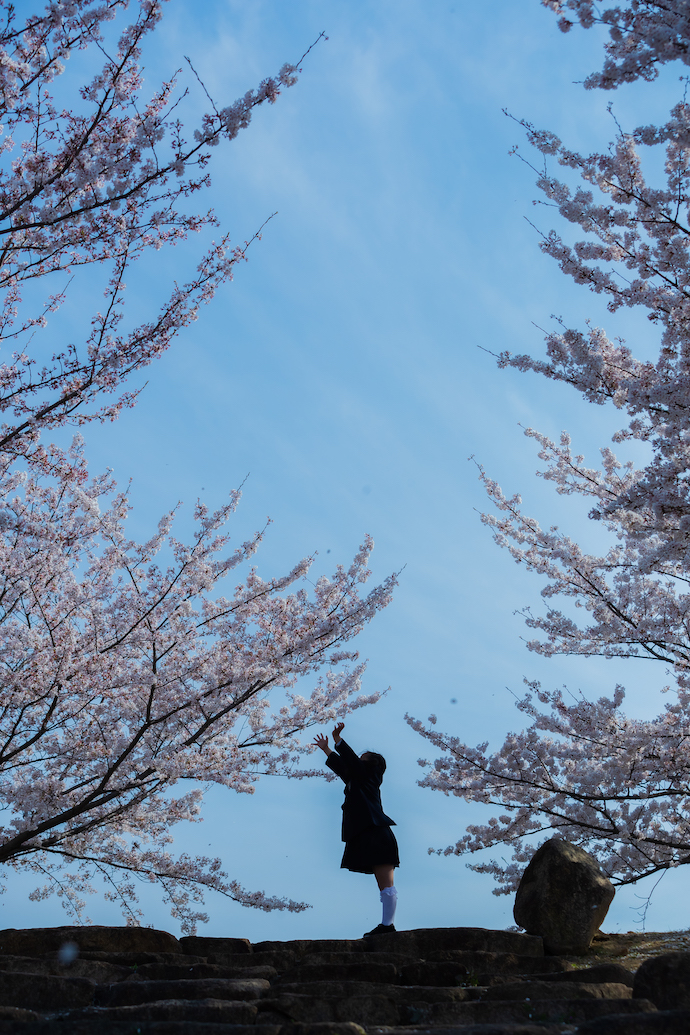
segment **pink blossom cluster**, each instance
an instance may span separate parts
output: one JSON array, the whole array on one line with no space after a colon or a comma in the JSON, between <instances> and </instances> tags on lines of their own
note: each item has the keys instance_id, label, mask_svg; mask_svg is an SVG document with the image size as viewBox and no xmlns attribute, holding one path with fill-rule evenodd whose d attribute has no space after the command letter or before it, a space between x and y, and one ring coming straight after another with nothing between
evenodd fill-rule
<instances>
[{"instance_id":1,"label":"pink blossom cluster","mask_svg":"<svg viewBox=\"0 0 690 1035\"><path fill-rule=\"evenodd\" d=\"M479 465L479 476L495 510L481 517L497 543L542 580L542 610L524 609L529 649L544 656L564 655L643 659L663 663L673 699L654 720L633 720L621 712L625 692L618 686L610 699L594 701L533 685L517 706L532 724L520 733L511 733L498 751L490 752L486 743L473 748L412 718L408 720L442 755L436 761L420 760L427 771L421 785L501 809L487 824L472 826L447 852L460 854L508 844L513 861L483 863L475 869L493 874L505 892L514 888L539 836L561 836L592 850L611 879L624 884L690 860L689 750L690 716L690 150L690 106L683 99L663 124L619 133L607 151L584 156L567 148L556 135L522 123L545 164L536 170L538 187L563 219L576 227L579 240L570 245L555 231L544 236L541 246L574 281L607 298L609 311L634 308L659 330L657 356L638 360L626 342L610 339L601 328L572 329L560 323L546 338L546 359L501 354L498 365L537 373L572 386L589 404L612 404L623 418L613 443L641 442L649 459L640 466L620 460L609 446L602 448L600 466L587 465L564 431L557 442L528 427L524 433L538 444L541 472L560 495L585 498L591 519L610 532L610 548L602 554L590 552L557 526L545 527L524 511L520 495L506 495ZM683 0L631 2L625 9L606 7L600 18L613 27L608 59L621 61L617 78L607 64L599 86L616 86L630 78L643 54L654 54L657 62L687 55L673 52L672 39L689 41L690 4ZM576 0L549 3L559 14L574 13L587 28L602 7ZM661 184L649 183L643 172L645 148L663 152L665 178ZM558 176L549 167L555 161L565 172Z\"/></svg>"},{"instance_id":2,"label":"pink blossom cluster","mask_svg":"<svg viewBox=\"0 0 690 1035\"><path fill-rule=\"evenodd\" d=\"M601 72L590 75L584 85L588 88L614 89L620 84L640 79L651 81L657 77L659 65L677 60L690 65L690 3L686 0L629 0L623 4L590 0L541 0L542 4L557 13L559 27L564 32L570 31L576 21L586 29L600 23L608 28L610 40L605 47L605 61Z\"/></svg>"}]
</instances>

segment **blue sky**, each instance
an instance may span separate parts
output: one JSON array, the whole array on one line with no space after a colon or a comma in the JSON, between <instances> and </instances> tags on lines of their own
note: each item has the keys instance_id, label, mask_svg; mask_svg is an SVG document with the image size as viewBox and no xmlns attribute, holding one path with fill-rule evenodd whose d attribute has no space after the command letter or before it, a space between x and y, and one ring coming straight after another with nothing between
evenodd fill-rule
<instances>
[{"instance_id":1,"label":"blue sky","mask_svg":"<svg viewBox=\"0 0 690 1035\"><path fill-rule=\"evenodd\" d=\"M389 761L382 793L401 845L398 927L512 925L511 900L492 896L493 881L466 870L463 859L431 857L426 849L453 843L485 810L417 788L417 759L430 753L402 716L438 714L439 727L472 743L487 740L496 745L522 721L512 704L525 676L598 696L625 682L632 714L656 714L664 671L607 662L538 658L525 651L517 608L538 602L539 584L496 548L478 518L484 503L471 455L543 520L589 536L582 507L555 498L534 475L537 457L520 424L556 436L565 426L592 463L615 427L615 417L555 385L498 369L488 351L538 352L552 313L579 327L588 315L644 352L649 332L629 316L607 317L599 300L569 283L539 250L536 230L559 225L551 210L533 207L533 174L508 152L523 134L501 109L557 132L574 147L594 151L614 135L607 102L626 128L663 114L676 97L677 70L669 71L656 89L633 86L610 97L576 85L597 65L601 38L593 32L562 35L537 0L499 0L484 6L462 0L243 0L172 0L144 60L152 84L177 69L188 54L218 104L230 102L306 49L323 29L329 37L307 56L299 82L232 144L215 150L209 203L240 244L277 211L235 279L154 367L137 406L113 425L86 429L87 450L94 471L110 465L121 484L132 478L132 535L143 537L176 501L218 503L249 474L234 529L237 539L274 519L257 561L263 574L279 574L316 549L318 572L350 559L366 531L377 541L372 565L377 578L404 567L395 601L360 638L361 656L369 658L366 689L392 688L381 704L352 716L345 734L355 748L380 750ZM378 923L380 907L372 878L340 871L340 786L323 782L264 779L252 797L211 790L203 825L179 830L177 848L222 856L227 871L248 887L313 903L301 915L257 913L212 896L205 933L252 938L354 937ZM140 317L201 252L203 243L196 240L145 263L129 289L132 320ZM20 876L0 902L0 927L66 923L58 901L28 905L22 893L35 883ZM650 930L687 926L674 907L683 873L662 880L646 920ZM606 928L633 929L642 887L617 894ZM176 931L164 906L143 886L145 923ZM84 284L59 318L76 334L91 286ZM93 899L87 912L96 923L121 922L112 905ZM188 74L190 124L207 103Z\"/></svg>"}]
</instances>

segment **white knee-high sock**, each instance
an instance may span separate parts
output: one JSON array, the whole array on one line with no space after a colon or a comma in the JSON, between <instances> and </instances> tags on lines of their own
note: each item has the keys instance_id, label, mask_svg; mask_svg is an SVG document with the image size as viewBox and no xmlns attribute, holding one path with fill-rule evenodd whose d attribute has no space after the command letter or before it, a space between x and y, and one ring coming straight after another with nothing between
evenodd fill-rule
<instances>
[{"instance_id":1,"label":"white knee-high sock","mask_svg":"<svg viewBox=\"0 0 690 1035\"><path fill-rule=\"evenodd\" d=\"M381 890L380 897L383 909L382 924L388 926L393 924L397 905L397 889L393 886Z\"/></svg>"}]
</instances>

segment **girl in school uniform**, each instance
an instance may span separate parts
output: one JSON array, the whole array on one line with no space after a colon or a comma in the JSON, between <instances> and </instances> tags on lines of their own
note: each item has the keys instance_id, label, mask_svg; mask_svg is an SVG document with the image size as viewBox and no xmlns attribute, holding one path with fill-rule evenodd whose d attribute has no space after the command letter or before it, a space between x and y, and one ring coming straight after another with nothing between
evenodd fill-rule
<instances>
[{"instance_id":1,"label":"girl in school uniform","mask_svg":"<svg viewBox=\"0 0 690 1035\"><path fill-rule=\"evenodd\" d=\"M391 828L396 823L382 811L380 787L386 767L385 759L378 753L367 751L358 756L341 736L345 723L338 723L333 731L334 751L329 745L327 735L317 735L313 741L326 755L326 765L345 782L343 810L342 836L345 846L341 867L354 872L373 874L377 882L383 909L382 923L363 936L395 932L394 919L397 902L397 891L394 885L394 870L399 864L398 846Z\"/></svg>"}]
</instances>

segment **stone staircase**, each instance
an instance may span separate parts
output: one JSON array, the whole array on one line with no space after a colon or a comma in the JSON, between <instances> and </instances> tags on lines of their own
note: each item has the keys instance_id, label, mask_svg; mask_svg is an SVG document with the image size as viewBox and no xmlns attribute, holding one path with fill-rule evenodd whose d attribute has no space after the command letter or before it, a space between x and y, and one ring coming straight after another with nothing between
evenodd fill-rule
<instances>
[{"instance_id":1,"label":"stone staircase","mask_svg":"<svg viewBox=\"0 0 690 1035\"><path fill-rule=\"evenodd\" d=\"M143 928L76 927L0 932L0 1035L248 1035L364 1035L444 1035L551 1035L576 1032L582 1035L690 1034L690 1010L660 1011L650 999L635 997L634 975L618 963L605 963L582 969L561 958L544 955L542 939L519 933L471 928L421 929L355 940L270 941L251 944L246 939L197 937L177 939L167 933Z\"/></svg>"}]
</instances>

